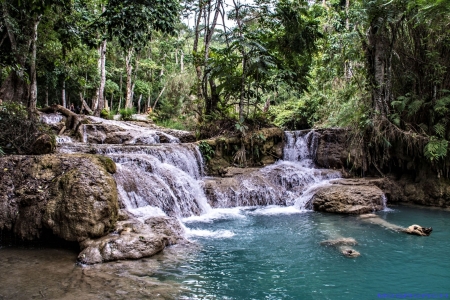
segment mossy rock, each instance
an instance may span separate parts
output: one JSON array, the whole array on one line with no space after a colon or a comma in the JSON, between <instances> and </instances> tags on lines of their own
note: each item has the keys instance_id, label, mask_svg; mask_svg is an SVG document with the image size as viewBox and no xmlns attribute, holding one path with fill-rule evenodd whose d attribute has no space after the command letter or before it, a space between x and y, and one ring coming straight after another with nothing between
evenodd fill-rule
<instances>
[{"instance_id":1,"label":"mossy rock","mask_svg":"<svg viewBox=\"0 0 450 300\"><path fill-rule=\"evenodd\" d=\"M117 169L116 165L114 161L108 157L104 156L97 156L98 158L104 166L109 173L114 174L116 173Z\"/></svg>"},{"instance_id":2,"label":"mossy rock","mask_svg":"<svg viewBox=\"0 0 450 300\"><path fill-rule=\"evenodd\" d=\"M0 158L0 212L0 230L11 230L18 238L29 240L39 238L45 229L49 229L55 235L69 241L79 241L89 238L95 238L103 236L113 229L118 218L118 195L116 183L110 172L115 170L115 163L98 155L80 154L59 154L57 155L22 156L8 156Z\"/></svg>"}]
</instances>

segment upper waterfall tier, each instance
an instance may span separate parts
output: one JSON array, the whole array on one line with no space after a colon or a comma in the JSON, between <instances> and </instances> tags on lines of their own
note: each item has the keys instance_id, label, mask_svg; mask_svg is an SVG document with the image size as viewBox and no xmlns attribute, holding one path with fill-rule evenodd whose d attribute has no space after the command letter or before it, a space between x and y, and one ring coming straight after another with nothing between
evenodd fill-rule
<instances>
[{"instance_id":1,"label":"upper waterfall tier","mask_svg":"<svg viewBox=\"0 0 450 300\"><path fill-rule=\"evenodd\" d=\"M286 143L284 149L284 155L283 159L286 161L299 162L303 165L313 167L318 145L318 138L317 133L313 130L303 130L299 131L285 131Z\"/></svg>"},{"instance_id":2,"label":"upper waterfall tier","mask_svg":"<svg viewBox=\"0 0 450 300\"><path fill-rule=\"evenodd\" d=\"M90 124L83 124L83 142L86 143L111 144L156 144L162 142L179 143L180 139L153 126L144 124L129 122L122 122L112 121L94 117L88 117Z\"/></svg>"},{"instance_id":3,"label":"upper waterfall tier","mask_svg":"<svg viewBox=\"0 0 450 300\"><path fill-rule=\"evenodd\" d=\"M106 155L111 157L115 157L128 154L137 158L140 155L148 155L154 157L163 163L169 164L180 169L196 179L200 179L203 173L203 162L202 157L197 145L193 144L168 144L146 145L120 145L92 144L75 143L69 144L60 145L59 150L60 153L85 153Z\"/></svg>"}]
</instances>

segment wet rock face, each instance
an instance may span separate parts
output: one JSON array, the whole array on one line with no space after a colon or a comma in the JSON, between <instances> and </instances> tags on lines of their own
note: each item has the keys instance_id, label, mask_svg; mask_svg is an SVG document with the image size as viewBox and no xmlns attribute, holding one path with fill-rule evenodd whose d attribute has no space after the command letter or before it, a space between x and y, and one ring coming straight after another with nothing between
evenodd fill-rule
<instances>
[{"instance_id":1,"label":"wet rock face","mask_svg":"<svg viewBox=\"0 0 450 300\"><path fill-rule=\"evenodd\" d=\"M214 150L214 154L209 161L206 162L206 170L209 176L221 176L226 173L225 169L235 166L239 166L240 162L234 160L235 156L238 149L244 144L246 151L246 158L245 167L259 167L272 164L283 157L284 131L279 128L266 128L250 133L242 140L236 136L228 137L221 137L205 140L204 141Z\"/></svg>"},{"instance_id":2,"label":"wet rock face","mask_svg":"<svg viewBox=\"0 0 450 300\"><path fill-rule=\"evenodd\" d=\"M112 171L111 164L105 164L97 155L82 155L9 156L0 158L0 229L10 230L20 238L30 240L39 238L44 228L49 229L57 236L69 241L79 241L89 238L101 237L114 227L118 212L118 196L115 182L108 170Z\"/></svg>"},{"instance_id":3,"label":"wet rock face","mask_svg":"<svg viewBox=\"0 0 450 300\"><path fill-rule=\"evenodd\" d=\"M347 142L348 138L345 129L327 129L325 130L320 130L314 131L318 138L318 143L316 153L315 161L317 165L324 168L339 169L346 167L346 163L348 156L348 147Z\"/></svg>"},{"instance_id":4,"label":"wet rock face","mask_svg":"<svg viewBox=\"0 0 450 300\"><path fill-rule=\"evenodd\" d=\"M147 219L143 224L140 220L132 219L118 222L114 233L95 240L87 239L80 243L82 250L78 257L79 262L86 264L92 264L122 259L136 259L151 256L161 251L167 246L185 242L187 241L182 237L183 231L179 223L175 218L163 217L154 217Z\"/></svg>"},{"instance_id":5,"label":"wet rock face","mask_svg":"<svg viewBox=\"0 0 450 300\"><path fill-rule=\"evenodd\" d=\"M349 214L363 214L381 210L384 208L383 199L384 195L381 189L362 180L354 179L343 179L334 181L330 186L324 186L317 189L315 194L311 200L311 203L314 210L327 212Z\"/></svg>"}]
</instances>

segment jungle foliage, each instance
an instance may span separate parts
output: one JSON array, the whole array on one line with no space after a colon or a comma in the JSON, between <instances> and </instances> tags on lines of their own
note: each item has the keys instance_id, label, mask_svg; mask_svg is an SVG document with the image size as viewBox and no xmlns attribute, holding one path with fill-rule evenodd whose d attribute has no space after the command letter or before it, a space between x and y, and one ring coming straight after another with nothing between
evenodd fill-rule
<instances>
[{"instance_id":1,"label":"jungle foliage","mask_svg":"<svg viewBox=\"0 0 450 300\"><path fill-rule=\"evenodd\" d=\"M354 144L361 148L359 164L363 170L373 166L381 172L392 166L392 157L396 155L408 158L395 162L397 167L425 159L442 171L446 168L448 155L450 94L450 7L447 0L256 0L251 3L234 0L125 0L57 0L35 1L2 0L0 22L0 100L17 102L27 107L27 119L36 108L58 103L67 107L71 102L80 107L83 99L88 102L95 114L110 118L115 110L126 117L134 111L148 114L156 123L181 129L196 129L198 137L208 137L228 133L244 137L251 131L274 124L286 129L302 129L314 127L346 127L354 133Z\"/></svg>"}]
</instances>

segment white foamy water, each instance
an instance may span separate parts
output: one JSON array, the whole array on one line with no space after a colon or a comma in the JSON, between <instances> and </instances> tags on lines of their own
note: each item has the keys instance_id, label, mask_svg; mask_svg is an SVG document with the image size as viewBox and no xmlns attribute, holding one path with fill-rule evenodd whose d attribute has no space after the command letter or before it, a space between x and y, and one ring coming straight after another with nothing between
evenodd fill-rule
<instances>
[{"instance_id":1,"label":"white foamy water","mask_svg":"<svg viewBox=\"0 0 450 300\"><path fill-rule=\"evenodd\" d=\"M73 143L73 142L72 138L71 138L67 136L56 136L56 141L58 144Z\"/></svg>"},{"instance_id":2,"label":"white foamy water","mask_svg":"<svg viewBox=\"0 0 450 300\"><path fill-rule=\"evenodd\" d=\"M220 230L214 231L210 230L198 229L194 229L186 227L185 226L185 231L187 239L188 238L196 237L211 238L230 238L236 235L235 234L235 233L229 230Z\"/></svg>"},{"instance_id":3,"label":"white foamy water","mask_svg":"<svg viewBox=\"0 0 450 300\"><path fill-rule=\"evenodd\" d=\"M168 215L180 217L187 217L207 213L210 209L202 188L200 182L188 173L170 164L162 162L156 157L146 154L142 155L130 154L115 154L110 156L117 164L117 172L114 176L116 180L120 197L122 202L127 209L140 207L149 205L158 207Z\"/></svg>"},{"instance_id":4,"label":"white foamy water","mask_svg":"<svg viewBox=\"0 0 450 300\"><path fill-rule=\"evenodd\" d=\"M41 122L45 123L46 124L56 124L62 121L64 116L58 113L51 113L49 114L41 114L40 117Z\"/></svg>"},{"instance_id":5,"label":"white foamy water","mask_svg":"<svg viewBox=\"0 0 450 300\"><path fill-rule=\"evenodd\" d=\"M317 149L318 139L314 131L298 131L296 132L286 132L286 144L284 150L284 160L255 171L245 173L241 175L237 175L234 179L220 179L215 182L211 179L208 183L208 191L207 195L214 207L257 206L267 206L271 205L286 206L294 206L298 210L305 210L308 202L314 194L315 189L328 184L329 180L342 177L339 171L327 169L319 169L315 167L314 160Z\"/></svg>"},{"instance_id":6,"label":"white foamy water","mask_svg":"<svg viewBox=\"0 0 450 300\"><path fill-rule=\"evenodd\" d=\"M270 206L258 208L253 211L250 211L249 214L256 215L286 215L303 213L308 211L309 210L299 209L294 206L278 206L272 205Z\"/></svg>"},{"instance_id":7,"label":"white foamy water","mask_svg":"<svg viewBox=\"0 0 450 300\"><path fill-rule=\"evenodd\" d=\"M210 223L216 220L223 219L241 219L246 217L243 213L243 209L245 209L246 208L238 207L235 207L231 208L221 208L211 209L208 213L200 215L201 216L193 216L181 219L184 223L199 222Z\"/></svg>"},{"instance_id":8,"label":"white foamy water","mask_svg":"<svg viewBox=\"0 0 450 300\"><path fill-rule=\"evenodd\" d=\"M133 215L135 217L144 222L146 219L150 217L167 216L162 210L158 207L148 205L135 208L128 208L127 211Z\"/></svg>"}]
</instances>

